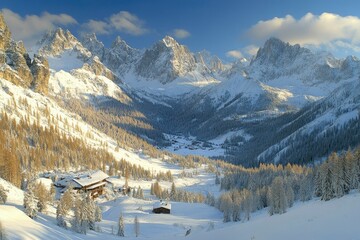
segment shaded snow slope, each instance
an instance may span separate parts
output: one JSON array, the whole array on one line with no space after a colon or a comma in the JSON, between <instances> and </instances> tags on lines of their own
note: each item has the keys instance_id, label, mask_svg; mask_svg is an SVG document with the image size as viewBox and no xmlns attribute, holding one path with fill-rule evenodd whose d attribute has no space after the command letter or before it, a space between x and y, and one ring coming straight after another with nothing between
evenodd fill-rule
<instances>
[{"instance_id":1,"label":"shaded snow slope","mask_svg":"<svg viewBox=\"0 0 360 240\"><path fill-rule=\"evenodd\" d=\"M250 239L261 240L286 240L290 239L295 240L301 240L305 239L312 240L317 240L324 239L328 240L349 239L360 239L358 231L358 224L360 220L359 212L360 210L360 193L354 193L338 199L334 199L326 202L318 200L313 200L309 202L302 203L298 203L293 207L289 209L287 213L280 215L269 216L265 212L254 217L254 219L244 223L231 223L227 226L210 232L191 235L188 239L204 240L233 239L246 240Z\"/></svg>"}]
</instances>

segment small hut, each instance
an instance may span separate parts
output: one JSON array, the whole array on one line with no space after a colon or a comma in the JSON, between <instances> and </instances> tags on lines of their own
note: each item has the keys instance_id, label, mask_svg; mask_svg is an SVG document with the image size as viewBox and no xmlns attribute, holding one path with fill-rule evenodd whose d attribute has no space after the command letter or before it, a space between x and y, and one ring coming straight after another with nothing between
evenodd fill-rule
<instances>
[{"instance_id":1,"label":"small hut","mask_svg":"<svg viewBox=\"0 0 360 240\"><path fill-rule=\"evenodd\" d=\"M166 214L170 214L171 208L171 204L167 201L165 202L161 200L160 201L155 203L153 206L153 213L159 214L163 213Z\"/></svg>"}]
</instances>

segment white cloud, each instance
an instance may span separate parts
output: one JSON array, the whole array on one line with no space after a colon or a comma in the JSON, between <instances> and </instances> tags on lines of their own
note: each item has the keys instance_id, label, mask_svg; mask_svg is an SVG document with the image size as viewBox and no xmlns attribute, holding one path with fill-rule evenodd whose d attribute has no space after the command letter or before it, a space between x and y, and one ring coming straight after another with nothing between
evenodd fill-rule
<instances>
[{"instance_id":1,"label":"white cloud","mask_svg":"<svg viewBox=\"0 0 360 240\"><path fill-rule=\"evenodd\" d=\"M259 50L259 47L255 45L249 45L244 48L243 49L243 50L247 55L252 56L256 55L258 50Z\"/></svg>"},{"instance_id":2,"label":"white cloud","mask_svg":"<svg viewBox=\"0 0 360 240\"><path fill-rule=\"evenodd\" d=\"M110 34L110 28L109 24L103 21L89 20L87 23L83 24L83 28L87 31L88 31L101 35L106 34Z\"/></svg>"},{"instance_id":3,"label":"white cloud","mask_svg":"<svg viewBox=\"0 0 360 240\"><path fill-rule=\"evenodd\" d=\"M324 13L320 15L313 15L312 13L308 13L299 19L295 19L292 15L288 15L283 18L276 17L266 21L260 21L252 27L247 33L248 36L255 40L263 41L270 37L276 37L293 44L298 43L304 45L309 44L316 45L327 44L334 41L341 40L353 44L360 43L360 18L353 16L342 16L331 13Z\"/></svg>"},{"instance_id":4,"label":"white cloud","mask_svg":"<svg viewBox=\"0 0 360 240\"><path fill-rule=\"evenodd\" d=\"M186 31L188 30L182 29L174 29L173 32L174 37L179 39L183 39L189 37L191 35L190 32Z\"/></svg>"},{"instance_id":5,"label":"white cloud","mask_svg":"<svg viewBox=\"0 0 360 240\"><path fill-rule=\"evenodd\" d=\"M238 50L230 50L232 51L228 51L226 54L226 56L238 59L243 58L243 54Z\"/></svg>"},{"instance_id":6,"label":"white cloud","mask_svg":"<svg viewBox=\"0 0 360 240\"><path fill-rule=\"evenodd\" d=\"M133 35L141 35L147 32L147 28L144 28L144 22L137 17L137 16L126 11L120 11L119 13L115 14L112 15L109 20L110 25L117 30L121 32L124 32Z\"/></svg>"},{"instance_id":7,"label":"white cloud","mask_svg":"<svg viewBox=\"0 0 360 240\"><path fill-rule=\"evenodd\" d=\"M136 36L145 34L149 30L144 27L144 22L135 15L130 13L126 11L120 11L119 13L111 15L109 18L102 21L94 20L90 20L82 26L86 31L93 32L97 34L109 34L115 32L121 32Z\"/></svg>"},{"instance_id":8,"label":"white cloud","mask_svg":"<svg viewBox=\"0 0 360 240\"><path fill-rule=\"evenodd\" d=\"M1 9L3 14L6 22L9 27L13 37L16 40L23 40L27 47L33 46L41 37L45 32L57 26L65 26L73 24L77 24L77 22L74 18L69 15L65 14L51 14L47 12L42 13L40 16L36 15L27 15L23 17L16 13L8 9Z\"/></svg>"}]
</instances>

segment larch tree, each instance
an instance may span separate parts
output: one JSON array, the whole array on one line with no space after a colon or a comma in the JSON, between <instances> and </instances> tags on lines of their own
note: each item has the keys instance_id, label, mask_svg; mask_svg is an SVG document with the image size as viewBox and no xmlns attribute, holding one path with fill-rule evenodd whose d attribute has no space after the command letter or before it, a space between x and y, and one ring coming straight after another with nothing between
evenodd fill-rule
<instances>
[{"instance_id":1,"label":"larch tree","mask_svg":"<svg viewBox=\"0 0 360 240\"><path fill-rule=\"evenodd\" d=\"M284 181L282 177L276 177L273 181L270 188L269 195L269 211L270 215L276 214L280 214L285 213L288 206L288 203L286 194Z\"/></svg>"}]
</instances>

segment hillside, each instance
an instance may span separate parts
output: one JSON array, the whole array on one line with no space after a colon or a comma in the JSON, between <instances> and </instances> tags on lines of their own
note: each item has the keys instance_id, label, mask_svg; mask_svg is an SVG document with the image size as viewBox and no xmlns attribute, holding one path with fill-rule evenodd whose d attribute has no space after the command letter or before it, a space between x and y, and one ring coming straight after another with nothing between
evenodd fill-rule
<instances>
[{"instance_id":1,"label":"hillside","mask_svg":"<svg viewBox=\"0 0 360 240\"><path fill-rule=\"evenodd\" d=\"M154 201L147 201L126 197L124 197L99 204L103 210L103 220L100 225L103 232L90 232L86 235L78 234L57 226L52 211L41 215L34 221L22 212L22 191L0 179L0 183L9 191L11 197L6 205L0 205L0 220L7 235L10 239L101 239L119 239L110 233L115 226L120 212L124 214L126 227L125 231L127 239L145 239L156 237L156 239L166 239L170 237L176 239L183 239L187 229L192 228L191 234L186 238L193 239L233 239L234 235L241 239L340 239L353 239L357 234L357 227L356 223L359 219L358 214L360 207L360 194L355 192L341 198L324 202L316 199L303 203L298 202L283 215L268 216L267 210L256 212L248 222L229 223L223 224L221 218L221 213L205 204L173 203L173 213L169 215L158 215L150 213ZM139 216L141 233L139 238L135 238L133 231L133 219L135 215Z\"/></svg>"}]
</instances>

